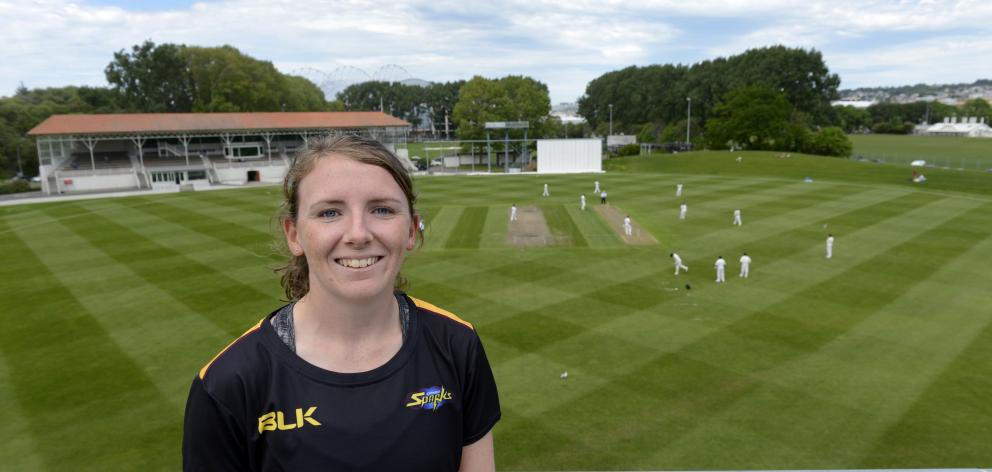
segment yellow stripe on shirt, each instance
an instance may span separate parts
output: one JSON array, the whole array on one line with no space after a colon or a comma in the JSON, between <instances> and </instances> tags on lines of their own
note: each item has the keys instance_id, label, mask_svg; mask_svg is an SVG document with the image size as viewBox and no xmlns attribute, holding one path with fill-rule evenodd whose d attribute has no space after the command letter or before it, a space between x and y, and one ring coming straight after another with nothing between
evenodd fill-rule
<instances>
[{"instance_id":1,"label":"yellow stripe on shirt","mask_svg":"<svg viewBox=\"0 0 992 472\"><path fill-rule=\"evenodd\" d=\"M475 329L472 324L462 319L456 315L446 310L424 301L413 297L410 297L414 302L417 307L425 309L446 317L464 325L473 330Z\"/></svg>"},{"instance_id":2,"label":"yellow stripe on shirt","mask_svg":"<svg viewBox=\"0 0 992 472\"><path fill-rule=\"evenodd\" d=\"M199 377L202 381L206 372L213 362L218 358L225 352L234 344L244 337L261 328L261 324L265 321L265 317L257 323L236 339L230 343L222 350L209 361L199 372Z\"/></svg>"}]
</instances>

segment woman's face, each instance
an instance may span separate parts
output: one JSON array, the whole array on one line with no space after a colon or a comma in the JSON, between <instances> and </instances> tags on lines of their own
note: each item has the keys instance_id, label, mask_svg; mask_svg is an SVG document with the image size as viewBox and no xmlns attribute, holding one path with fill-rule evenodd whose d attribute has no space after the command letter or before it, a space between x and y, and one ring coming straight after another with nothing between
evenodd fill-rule
<instances>
[{"instance_id":1,"label":"woman's face","mask_svg":"<svg viewBox=\"0 0 992 472\"><path fill-rule=\"evenodd\" d=\"M319 159L311 172L301 180L298 190L298 215L296 221L284 220L284 228L289 248L294 255L306 257L309 268L310 291L318 290L333 298L352 301L370 300L382 296L391 296L395 279L402 265L406 252L415 246L416 227L406 196L387 170L377 166L361 163L342 155L331 155Z\"/></svg>"}]
</instances>

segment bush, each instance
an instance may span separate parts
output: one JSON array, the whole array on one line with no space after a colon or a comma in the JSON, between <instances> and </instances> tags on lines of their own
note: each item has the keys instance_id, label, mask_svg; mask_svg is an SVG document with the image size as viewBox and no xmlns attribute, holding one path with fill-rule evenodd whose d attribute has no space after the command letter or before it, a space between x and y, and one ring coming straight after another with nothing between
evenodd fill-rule
<instances>
[{"instance_id":1,"label":"bush","mask_svg":"<svg viewBox=\"0 0 992 472\"><path fill-rule=\"evenodd\" d=\"M0 184L0 194L8 194L25 192L32 191L30 184L24 180L14 180Z\"/></svg>"},{"instance_id":2,"label":"bush","mask_svg":"<svg viewBox=\"0 0 992 472\"><path fill-rule=\"evenodd\" d=\"M617 150L617 156L635 156L640 154L640 144L629 144L619 147Z\"/></svg>"},{"instance_id":3,"label":"bush","mask_svg":"<svg viewBox=\"0 0 992 472\"><path fill-rule=\"evenodd\" d=\"M893 119L888 122L879 122L872 125L871 129L873 133L880 134L909 134L912 132L914 125L910 122L901 122L896 119Z\"/></svg>"},{"instance_id":4,"label":"bush","mask_svg":"<svg viewBox=\"0 0 992 472\"><path fill-rule=\"evenodd\" d=\"M806 153L831 156L845 157L850 156L853 148L852 143L841 129L836 127L828 127L822 129L814 134L810 138L806 148Z\"/></svg>"}]
</instances>

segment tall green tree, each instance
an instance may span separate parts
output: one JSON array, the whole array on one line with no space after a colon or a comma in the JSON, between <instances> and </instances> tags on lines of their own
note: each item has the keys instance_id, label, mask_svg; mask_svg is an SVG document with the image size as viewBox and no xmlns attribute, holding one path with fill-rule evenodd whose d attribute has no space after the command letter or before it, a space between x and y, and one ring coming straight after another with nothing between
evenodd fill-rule
<instances>
[{"instance_id":1,"label":"tall green tree","mask_svg":"<svg viewBox=\"0 0 992 472\"><path fill-rule=\"evenodd\" d=\"M792 108L783 93L766 86L755 85L736 89L728 93L723 101L715 107L709 120L706 125L706 141L708 146L715 149L724 149L731 147L753 150L796 150L806 131L804 126L791 122Z\"/></svg>"},{"instance_id":2,"label":"tall green tree","mask_svg":"<svg viewBox=\"0 0 992 472\"><path fill-rule=\"evenodd\" d=\"M421 125L421 117L425 112L438 130L444 127L445 118L448 118L451 130L455 128L451 115L461 87L465 82L461 81L441 83L433 83L425 87L394 82L369 81L352 85L337 93L337 99L342 102L346 110L379 110L381 105L384 111L409 122L416 126Z\"/></svg>"},{"instance_id":3,"label":"tall green tree","mask_svg":"<svg viewBox=\"0 0 992 472\"><path fill-rule=\"evenodd\" d=\"M453 109L453 118L457 126L457 134L460 139L485 139L485 123L491 121L528 121L530 128L527 133L531 137L543 137L545 132L550 111L550 98L546 85L529 77L509 76L499 79L487 79L480 76L475 76L461 87L458 100Z\"/></svg>"},{"instance_id":4,"label":"tall green tree","mask_svg":"<svg viewBox=\"0 0 992 472\"><path fill-rule=\"evenodd\" d=\"M461 139L485 139L484 127L486 122L497 121L505 121L511 119L509 111L510 107L509 98L504 89L497 80L486 79L480 76L475 76L461 87L459 98L453 109L453 118L458 130L457 136Z\"/></svg>"},{"instance_id":5,"label":"tall green tree","mask_svg":"<svg viewBox=\"0 0 992 472\"><path fill-rule=\"evenodd\" d=\"M0 97L0 173L11 175L18 171L18 155L25 175L35 175L38 169L37 150L34 141L26 136L26 132L53 114L82 113L109 113L125 111L117 102L118 95L108 88L80 87L71 86L58 88L30 89L21 86L13 97Z\"/></svg>"},{"instance_id":6,"label":"tall green tree","mask_svg":"<svg viewBox=\"0 0 992 472\"><path fill-rule=\"evenodd\" d=\"M666 126L674 122L686 120L687 113L687 97L691 97L693 121L697 119L705 126L714 108L729 91L752 85L764 86L782 93L795 113L793 117L809 126L819 126L833 123L834 119L830 102L838 97L839 76L830 73L818 51L777 46L749 50L737 55L705 61L689 66L668 64L626 68L604 74L589 83L583 96L579 98L579 113L596 129L609 120L610 104L613 112L614 132L637 132L636 123L659 122Z\"/></svg>"},{"instance_id":7,"label":"tall green tree","mask_svg":"<svg viewBox=\"0 0 992 472\"><path fill-rule=\"evenodd\" d=\"M114 59L105 69L106 79L113 89L120 94L122 104L131 110L149 112L190 112L193 107L193 80L187 63L182 56L182 46L171 44L156 45L150 40L140 45L134 45L129 53L122 49L114 54Z\"/></svg>"},{"instance_id":8,"label":"tall green tree","mask_svg":"<svg viewBox=\"0 0 992 472\"><path fill-rule=\"evenodd\" d=\"M232 46L204 47L169 44L156 45L149 40L142 44L133 46L130 52L122 50L114 54L114 59L104 71L113 90L119 94L121 104L130 111L159 112L319 111L328 109L328 105L319 88L307 79L281 74L270 62L256 59L242 53Z\"/></svg>"}]
</instances>

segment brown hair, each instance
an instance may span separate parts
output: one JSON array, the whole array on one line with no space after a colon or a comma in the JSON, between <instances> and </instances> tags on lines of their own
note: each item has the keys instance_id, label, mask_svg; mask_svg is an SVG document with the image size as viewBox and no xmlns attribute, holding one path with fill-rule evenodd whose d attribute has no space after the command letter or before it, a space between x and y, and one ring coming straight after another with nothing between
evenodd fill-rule
<instances>
[{"instance_id":1,"label":"brown hair","mask_svg":"<svg viewBox=\"0 0 992 472\"><path fill-rule=\"evenodd\" d=\"M318 160L333 155L340 155L358 162L382 168L389 173L407 198L410 214L415 221L419 217L414 206L416 199L412 179L397 156L378 141L369 137L354 135L328 135L310 139L299 153L295 156L283 182L283 201L278 214L280 224L290 219L295 223L298 217L299 191L300 182L313 170ZM281 284L289 301L297 301L309 292L309 270L305 255L296 256L289 252L289 259L286 265L275 269L276 273L281 272ZM418 226L416 227L418 243L423 241L423 235ZM404 282L403 278L397 274L396 287L402 286ZM285 238L281 238L281 246L285 247Z\"/></svg>"}]
</instances>

